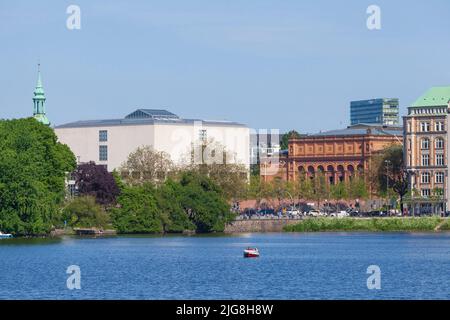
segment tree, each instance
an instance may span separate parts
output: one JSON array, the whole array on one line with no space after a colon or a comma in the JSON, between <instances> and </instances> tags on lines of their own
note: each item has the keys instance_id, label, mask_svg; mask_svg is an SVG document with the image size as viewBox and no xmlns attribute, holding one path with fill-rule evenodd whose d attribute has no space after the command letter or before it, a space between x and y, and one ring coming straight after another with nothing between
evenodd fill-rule
<instances>
[{"instance_id":1,"label":"tree","mask_svg":"<svg viewBox=\"0 0 450 320\"><path fill-rule=\"evenodd\" d=\"M199 233L212 232L223 232L226 223L232 220L235 216L230 211L230 207L223 195L219 186L209 178L196 172L186 171L181 174L177 180L170 178L156 188L153 184L148 183L141 185L126 185L117 199L117 206L111 210L112 223L119 233L148 233L181 232L188 230L194 230Z\"/></svg>"},{"instance_id":2,"label":"tree","mask_svg":"<svg viewBox=\"0 0 450 320\"><path fill-rule=\"evenodd\" d=\"M234 214L231 213L229 204L223 196L220 187L207 177L194 172L184 172L180 180L181 189L179 201L190 219L196 227L196 231L201 233L208 232L221 232L225 229L225 224L234 218Z\"/></svg>"},{"instance_id":3,"label":"tree","mask_svg":"<svg viewBox=\"0 0 450 320\"><path fill-rule=\"evenodd\" d=\"M348 197L351 199L363 199L367 198L368 194L367 185L363 176L356 176L349 181L348 186Z\"/></svg>"},{"instance_id":4,"label":"tree","mask_svg":"<svg viewBox=\"0 0 450 320\"><path fill-rule=\"evenodd\" d=\"M317 172L314 177L313 180L313 196L316 201L317 201L318 207L320 207L320 201L324 199L329 198L329 189L326 180L326 178L323 172Z\"/></svg>"},{"instance_id":5,"label":"tree","mask_svg":"<svg viewBox=\"0 0 450 320\"><path fill-rule=\"evenodd\" d=\"M158 206L158 210L164 213L167 213L167 217L166 222L163 227L165 232L182 232L186 230L195 230L196 228L194 224L190 220L182 205L182 199L181 195L183 194L182 188L180 184L172 179L168 179L161 187L157 189L156 196Z\"/></svg>"},{"instance_id":6,"label":"tree","mask_svg":"<svg viewBox=\"0 0 450 320\"><path fill-rule=\"evenodd\" d=\"M284 199L287 195L287 187L286 182L284 181L279 177L275 177L270 183L271 194L271 198L274 198L278 200L278 204L280 205L283 198Z\"/></svg>"},{"instance_id":7,"label":"tree","mask_svg":"<svg viewBox=\"0 0 450 320\"><path fill-rule=\"evenodd\" d=\"M260 176L252 175L251 175L249 184L247 186L247 190L246 197L247 199L251 198L256 200L256 206L259 207L263 199L268 199L272 196L272 192L270 184L263 181L262 181Z\"/></svg>"},{"instance_id":8,"label":"tree","mask_svg":"<svg viewBox=\"0 0 450 320\"><path fill-rule=\"evenodd\" d=\"M230 154L222 144L213 140L210 140L193 146L190 152L190 160L185 161L186 165L180 168L180 172L195 172L196 174L203 175L211 179L214 183L218 185L226 199L235 201L245 197L245 192L248 181L248 170L244 165L235 161L234 155Z\"/></svg>"},{"instance_id":9,"label":"tree","mask_svg":"<svg viewBox=\"0 0 450 320\"><path fill-rule=\"evenodd\" d=\"M295 130L292 130L282 135L281 140L280 146L281 150L285 150L288 149L288 143L289 139L294 138L300 138L300 134Z\"/></svg>"},{"instance_id":10,"label":"tree","mask_svg":"<svg viewBox=\"0 0 450 320\"><path fill-rule=\"evenodd\" d=\"M120 192L119 188L113 175L107 171L106 167L101 165L96 165L93 161L88 163L79 165L73 174L78 191L80 195L89 195L95 197L97 203L104 205L110 205L115 203L116 199Z\"/></svg>"},{"instance_id":11,"label":"tree","mask_svg":"<svg viewBox=\"0 0 450 320\"><path fill-rule=\"evenodd\" d=\"M402 169L399 173L392 177L392 178L394 182L393 186L393 190L399 195L400 199L400 209L403 215L404 207L404 197L408 192L408 185L409 176L407 172L403 167Z\"/></svg>"},{"instance_id":12,"label":"tree","mask_svg":"<svg viewBox=\"0 0 450 320\"><path fill-rule=\"evenodd\" d=\"M57 138L53 130L32 118L12 120L0 120L0 230L20 235L28 235L45 234L49 232L53 225L60 222L60 213L59 206L64 199L66 187L65 183L67 174L75 169L76 163L75 157L67 146L57 142Z\"/></svg>"},{"instance_id":13,"label":"tree","mask_svg":"<svg viewBox=\"0 0 450 320\"><path fill-rule=\"evenodd\" d=\"M389 193L388 186L390 186L400 199L400 207L403 214L404 206L404 198L408 191L409 175L405 167L404 163L403 150L402 146L396 145L391 145L383 150L376 158L374 164L375 174L378 181L379 190L383 191L387 194Z\"/></svg>"},{"instance_id":14,"label":"tree","mask_svg":"<svg viewBox=\"0 0 450 320\"><path fill-rule=\"evenodd\" d=\"M165 181L170 172L174 169L174 165L167 153L154 150L151 146L144 146L138 148L128 156L128 158L121 166L119 170L126 183L134 185L141 185L147 183L160 184Z\"/></svg>"},{"instance_id":15,"label":"tree","mask_svg":"<svg viewBox=\"0 0 450 320\"><path fill-rule=\"evenodd\" d=\"M392 188L393 179L401 174L404 169L403 156L403 150L402 146L396 145L392 145L387 147L374 156L371 163L371 167L370 178L373 182L374 185L379 192L387 193L388 186Z\"/></svg>"},{"instance_id":16,"label":"tree","mask_svg":"<svg viewBox=\"0 0 450 320\"><path fill-rule=\"evenodd\" d=\"M330 197L338 202L344 199L348 198L347 186L346 185L344 182L340 182L336 184L330 186Z\"/></svg>"},{"instance_id":17,"label":"tree","mask_svg":"<svg viewBox=\"0 0 450 320\"><path fill-rule=\"evenodd\" d=\"M162 233L164 230L164 224L168 224L168 218L166 213L162 213L158 210L157 201L155 194L155 188L149 183L136 186L127 186L117 198L118 207L112 209L111 214L113 226L116 228L119 233Z\"/></svg>"},{"instance_id":18,"label":"tree","mask_svg":"<svg viewBox=\"0 0 450 320\"><path fill-rule=\"evenodd\" d=\"M76 227L93 227L102 228L106 227L110 220L108 215L101 206L96 203L96 199L92 196L80 196L82 197L77 197L71 200L67 206L63 210L63 218L69 226Z\"/></svg>"},{"instance_id":19,"label":"tree","mask_svg":"<svg viewBox=\"0 0 450 320\"><path fill-rule=\"evenodd\" d=\"M313 199L314 193L314 191L313 180L308 177L307 177L306 173L304 173L299 175L298 184L298 189L297 187L298 192L297 197L300 199L308 200Z\"/></svg>"}]
</instances>

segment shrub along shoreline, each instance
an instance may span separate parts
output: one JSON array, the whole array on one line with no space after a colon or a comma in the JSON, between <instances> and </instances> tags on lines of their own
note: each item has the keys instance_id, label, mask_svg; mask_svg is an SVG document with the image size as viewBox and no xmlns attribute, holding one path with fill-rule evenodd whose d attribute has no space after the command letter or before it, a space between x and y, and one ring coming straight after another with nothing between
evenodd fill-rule
<instances>
[{"instance_id":1,"label":"shrub along shoreline","mask_svg":"<svg viewBox=\"0 0 450 320\"><path fill-rule=\"evenodd\" d=\"M337 232L341 231L370 232L407 232L420 231L424 232L443 231L450 231L450 220L439 217L410 217L404 218L395 217L391 218L307 218L296 224L284 226L284 231L289 232Z\"/></svg>"}]
</instances>

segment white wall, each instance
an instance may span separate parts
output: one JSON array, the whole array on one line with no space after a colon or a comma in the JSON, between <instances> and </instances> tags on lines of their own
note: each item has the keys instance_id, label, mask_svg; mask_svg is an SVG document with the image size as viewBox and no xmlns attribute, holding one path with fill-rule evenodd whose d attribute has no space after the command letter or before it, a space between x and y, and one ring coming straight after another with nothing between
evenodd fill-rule
<instances>
[{"instance_id":1,"label":"white wall","mask_svg":"<svg viewBox=\"0 0 450 320\"><path fill-rule=\"evenodd\" d=\"M199 123L194 124L155 124L155 149L167 152L175 163L180 164L190 156L192 144L199 141L199 130L206 130L208 141L215 141L220 143L227 148L225 149L237 156L234 162L243 164L249 167L249 131L248 127L205 124Z\"/></svg>"},{"instance_id":2,"label":"white wall","mask_svg":"<svg viewBox=\"0 0 450 320\"><path fill-rule=\"evenodd\" d=\"M60 142L68 145L81 162L94 161L99 164L107 164L109 172L116 169L127 159L128 155L139 147L146 145L153 147L157 150L167 152L175 163L180 164L190 153L192 143L199 140L199 129L206 129L208 140L212 139L224 145L227 151L236 155L236 162L244 164L249 169L249 131L247 127L222 124L204 124L200 122L195 124L189 123L161 123L142 125L128 125L68 128L54 128ZM104 162L99 161L99 145L108 145L108 161ZM108 130L108 142L99 142L99 130Z\"/></svg>"},{"instance_id":3,"label":"white wall","mask_svg":"<svg viewBox=\"0 0 450 320\"><path fill-rule=\"evenodd\" d=\"M99 164L103 164L107 165L109 171L118 168L127 158L130 153L140 146L148 145L153 147L154 141L154 127L151 125L137 125L133 126L121 126L99 127L60 128L56 128L55 132L60 142L68 145L80 162L86 162L93 161ZM99 161L99 145L108 145L108 161ZM108 142L99 142L99 130L107 130L108 134Z\"/></svg>"}]
</instances>

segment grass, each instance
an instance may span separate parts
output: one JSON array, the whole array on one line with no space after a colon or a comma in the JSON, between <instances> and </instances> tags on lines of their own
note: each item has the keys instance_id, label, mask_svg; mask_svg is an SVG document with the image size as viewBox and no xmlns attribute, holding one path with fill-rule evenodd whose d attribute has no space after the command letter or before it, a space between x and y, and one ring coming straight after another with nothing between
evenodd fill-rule
<instances>
[{"instance_id":1,"label":"grass","mask_svg":"<svg viewBox=\"0 0 450 320\"><path fill-rule=\"evenodd\" d=\"M443 223L439 226L439 230L444 231L450 231L450 219L445 219L441 222Z\"/></svg>"},{"instance_id":2,"label":"grass","mask_svg":"<svg viewBox=\"0 0 450 320\"><path fill-rule=\"evenodd\" d=\"M441 226L440 230L450 230L450 221L446 219L445 221L438 217L418 217L416 218L332 218L311 218L305 219L297 224L285 226L284 230L288 232L313 232L336 231L358 231L381 232L423 231L433 231L439 224L443 222Z\"/></svg>"}]
</instances>

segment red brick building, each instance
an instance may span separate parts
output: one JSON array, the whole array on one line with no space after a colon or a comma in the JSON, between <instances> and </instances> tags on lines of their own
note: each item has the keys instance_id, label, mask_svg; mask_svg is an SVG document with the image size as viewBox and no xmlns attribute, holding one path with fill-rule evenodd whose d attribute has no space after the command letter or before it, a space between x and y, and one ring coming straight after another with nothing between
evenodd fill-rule
<instances>
[{"instance_id":1,"label":"red brick building","mask_svg":"<svg viewBox=\"0 0 450 320\"><path fill-rule=\"evenodd\" d=\"M339 130L334 130L300 137L289 140L287 153L281 155L278 164L273 160L273 164L266 160L262 162L260 170L262 179L269 182L276 177L295 182L302 173L312 178L318 172L324 173L329 183L334 184L340 181L348 181L351 177L367 172L370 168L370 160L373 155L392 144L402 144L403 138L403 129L399 127L393 127L378 125L358 124ZM278 165L278 172L273 168Z\"/></svg>"}]
</instances>

